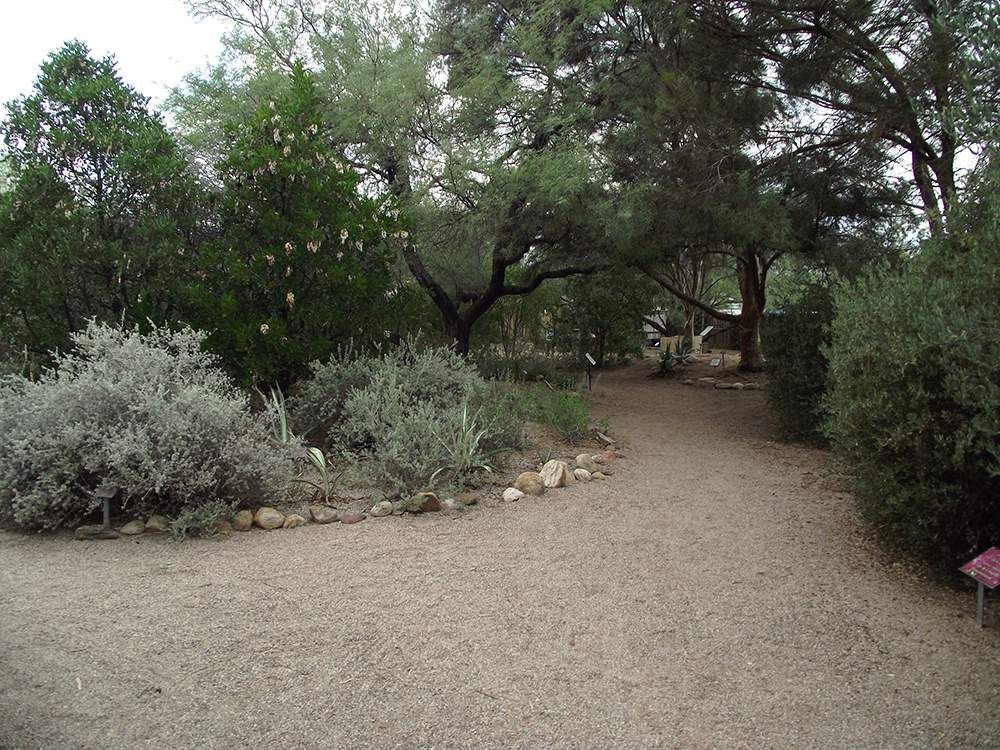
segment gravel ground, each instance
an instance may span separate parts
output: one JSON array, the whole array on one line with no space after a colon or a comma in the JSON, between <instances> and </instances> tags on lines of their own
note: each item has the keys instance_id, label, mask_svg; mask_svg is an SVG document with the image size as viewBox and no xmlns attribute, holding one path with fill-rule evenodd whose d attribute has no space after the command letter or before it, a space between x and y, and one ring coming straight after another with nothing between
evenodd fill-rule
<instances>
[{"instance_id":1,"label":"gravel ground","mask_svg":"<svg viewBox=\"0 0 1000 750\"><path fill-rule=\"evenodd\" d=\"M446 519L441 514L172 543L162 538L79 543L63 537L0 536L0 747L109 748L611 747L1000 747L1000 618L992 611L985 630L974 627L972 595L941 588L878 554L858 523L843 484L824 453L772 442L763 392L713 390L647 379L641 366L598 378L594 407L627 442L612 478Z\"/></svg>"}]
</instances>

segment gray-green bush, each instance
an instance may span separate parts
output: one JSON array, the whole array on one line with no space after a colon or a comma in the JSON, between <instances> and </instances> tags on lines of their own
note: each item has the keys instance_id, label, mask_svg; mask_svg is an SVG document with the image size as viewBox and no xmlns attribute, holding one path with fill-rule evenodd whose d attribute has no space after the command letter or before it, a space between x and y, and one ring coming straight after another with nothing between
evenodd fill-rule
<instances>
[{"instance_id":1,"label":"gray-green bush","mask_svg":"<svg viewBox=\"0 0 1000 750\"><path fill-rule=\"evenodd\" d=\"M1000 539L1000 335L1000 199L993 192L992 207L967 228L953 221L946 239L932 243L900 273L874 272L837 289L830 356L827 432L856 475L856 494L862 509L886 541L948 569Z\"/></svg>"},{"instance_id":2,"label":"gray-green bush","mask_svg":"<svg viewBox=\"0 0 1000 750\"><path fill-rule=\"evenodd\" d=\"M93 512L98 503L91 492L102 483L118 485L121 505L126 512L174 514L212 502L256 502L273 499L284 490L293 446L279 446L269 438L268 413L252 414L248 399L217 366L217 359L201 350L205 335L190 329L175 331L156 327L146 334L93 323L72 338L72 350L56 357L55 366L33 382L22 377L6 377L0 386L0 521L25 528L48 529L75 524Z\"/></svg>"},{"instance_id":3,"label":"gray-green bush","mask_svg":"<svg viewBox=\"0 0 1000 750\"><path fill-rule=\"evenodd\" d=\"M459 483L469 480L479 467L488 466L503 452L519 445L523 419L510 398L503 398L496 387L483 380L473 365L447 348L421 348L414 341L396 349L368 354L352 352L313 366L314 375L288 403L297 432L323 438L332 450L338 450L354 457L366 478L387 491L404 493L428 487L431 483Z\"/></svg>"}]
</instances>

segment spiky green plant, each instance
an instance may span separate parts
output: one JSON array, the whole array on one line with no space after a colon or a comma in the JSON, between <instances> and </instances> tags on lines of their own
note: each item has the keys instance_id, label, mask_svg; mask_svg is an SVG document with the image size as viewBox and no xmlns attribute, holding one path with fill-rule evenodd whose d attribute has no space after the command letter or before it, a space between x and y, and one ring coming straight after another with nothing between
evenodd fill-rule
<instances>
[{"instance_id":1,"label":"spiky green plant","mask_svg":"<svg viewBox=\"0 0 1000 750\"><path fill-rule=\"evenodd\" d=\"M293 478L293 482L304 484L319 492L325 502L329 503L334 493L336 487L343 472L334 476L331 473L324 453L316 447L309 447L306 453L309 461L319 477L319 481L301 477Z\"/></svg>"}]
</instances>

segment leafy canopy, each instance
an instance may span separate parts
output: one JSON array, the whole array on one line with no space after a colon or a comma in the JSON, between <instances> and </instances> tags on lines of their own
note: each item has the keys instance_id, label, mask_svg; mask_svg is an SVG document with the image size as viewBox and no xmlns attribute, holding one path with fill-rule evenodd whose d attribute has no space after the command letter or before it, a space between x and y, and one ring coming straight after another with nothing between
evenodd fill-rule
<instances>
[{"instance_id":1,"label":"leafy canopy","mask_svg":"<svg viewBox=\"0 0 1000 750\"><path fill-rule=\"evenodd\" d=\"M0 305L20 322L18 338L38 353L67 345L69 333L81 329L87 319L141 321L166 319L179 296L178 283L189 266L183 252L196 227L197 191L181 154L158 116L147 109L147 100L120 79L113 58L94 59L82 42L68 42L44 62L31 94L7 104L7 116L0 128L12 189L0 198Z\"/></svg>"}]
</instances>

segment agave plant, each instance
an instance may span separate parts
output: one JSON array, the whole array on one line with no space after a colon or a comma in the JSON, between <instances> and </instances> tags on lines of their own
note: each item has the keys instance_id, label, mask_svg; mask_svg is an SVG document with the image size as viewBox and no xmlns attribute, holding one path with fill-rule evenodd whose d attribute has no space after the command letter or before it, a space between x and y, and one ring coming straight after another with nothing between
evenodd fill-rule
<instances>
[{"instance_id":1,"label":"agave plant","mask_svg":"<svg viewBox=\"0 0 1000 750\"><path fill-rule=\"evenodd\" d=\"M461 423L455 431L443 438L440 429L435 429L434 436L444 448L448 456L447 463L435 471L429 479L430 486L434 485L439 476L445 474L452 479L456 479L467 476L477 470L484 470L491 473L493 469L483 461L480 445L488 430L479 428L478 423L479 413L470 417L467 405L463 410Z\"/></svg>"},{"instance_id":2,"label":"agave plant","mask_svg":"<svg viewBox=\"0 0 1000 750\"><path fill-rule=\"evenodd\" d=\"M324 453L316 447L309 447L306 452L307 457L319 477L319 481L300 477L294 478L292 481L310 486L320 494L325 502L329 503L339 480L343 473L332 476Z\"/></svg>"},{"instance_id":3,"label":"agave plant","mask_svg":"<svg viewBox=\"0 0 1000 750\"><path fill-rule=\"evenodd\" d=\"M675 348L662 351L658 357L657 364L652 373L654 377L668 377L674 375L677 368L692 361L692 347L689 341L682 339L677 342Z\"/></svg>"},{"instance_id":4,"label":"agave plant","mask_svg":"<svg viewBox=\"0 0 1000 750\"><path fill-rule=\"evenodd\" d=\"M272 431L275 440L282 445L288 445L294 441L295 437L290 428L286 401L280 387L271 386L269 398L258 389L256 389L261 398L268 404L269 410L273 416Z\"/></svg>"}]
</instances>

